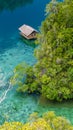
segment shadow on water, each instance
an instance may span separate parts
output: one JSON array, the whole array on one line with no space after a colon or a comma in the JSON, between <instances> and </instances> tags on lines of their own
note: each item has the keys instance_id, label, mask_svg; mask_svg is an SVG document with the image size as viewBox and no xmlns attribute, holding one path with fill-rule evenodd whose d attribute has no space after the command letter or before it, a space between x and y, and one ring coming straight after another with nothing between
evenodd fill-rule
<instances>
[{"instance_id":1,"label":"shadow on water","mask_svg":"<svg viewBox=\"0 0 73 130\"><path fill-rule=\"evenodd\" d=\"M34 48L38 46L36 45L35 41L37 40L28 40L21 36L19 38L20 42L23 42L23 44L27 44L25 45L30 46Z\"/></svg>"},{"instance_id":2,"label":"shadow on water","mask_svg":"<svg viewBox=\"0 0 73 130\"><path fill-rule=\"evenodd\" d=\"M25 6L25 5L33 2L33 0L0 0L0 12L2 12L4 10L8 10L12 11L18 7Z\"/></svg>"},{"instance_id":3,"label":"shadow on water","mask_svg":"<svg viewBox=\"0 0 73 130\"><path fill-rule=\"evenodd\" d=\"M39 96L39 105L40 103L43 107L46 106L49 108L50 107L58 108L56 107L60 108L64 107L69 108L73 108L73 101L71 100L66 100L68 101L64 100L61 102L53 101L49 100L42 96Z\"/></svg>"}]
</instances>

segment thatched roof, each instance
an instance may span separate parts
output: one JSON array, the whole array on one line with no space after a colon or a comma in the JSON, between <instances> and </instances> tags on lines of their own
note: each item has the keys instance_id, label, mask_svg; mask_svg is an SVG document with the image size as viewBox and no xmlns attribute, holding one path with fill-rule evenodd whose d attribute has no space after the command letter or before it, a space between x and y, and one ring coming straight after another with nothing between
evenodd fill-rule
<instances>
[{"instance_id":1,"label":"thatched roof","mask_svg":"<svg viewBox=\"0 0 73 130\"><path fill-rule=\"evenodd\" d=\"M29 26L24 24L25 25L22 25L19 29L21 32L27 36L28 36L35 31L36 33L37 31L35 29Z\"/></svg>"}]
</instances>

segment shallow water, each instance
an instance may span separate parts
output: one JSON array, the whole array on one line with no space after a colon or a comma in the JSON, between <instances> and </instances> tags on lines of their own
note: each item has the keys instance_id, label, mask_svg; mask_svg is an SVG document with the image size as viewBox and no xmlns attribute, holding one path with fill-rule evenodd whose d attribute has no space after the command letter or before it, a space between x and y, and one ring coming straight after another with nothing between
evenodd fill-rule
<instances>
[{"instance_id":1,"label":"shallow water","mask_svg":"<svg viewBox=\"0 0 73 130\"><path fill-rule=\"evenodd\" d=\"M16 92L16 89L9 85L9 79L13 72L14 67L19 63L24 61L25 62L31 65L33 65L36 61L36 60L33 54L34 50L34 47L26 44L20 38L18 31L18 27L25 23L30 25L36 29L38 29L41 23L41 22L44 18L44 13L45 5L50 1L48 0L44 0L46 1L40 0L17 0L15 1L11 0L8 2L5 0L2 1L0 0L0 123L2 123L5 121L19 121L26 122L27 119L30 113L36 111L41 114L46 111L54 110L55 111L57 115L61 115L67 117L73 124L73 105L72 101L68 102L61 103L49 102L45 102L47 103L42 102L42 99L39 100L40 97L37 95L23 95ZM23 119L22 117L23 115Z\"/></svg>"}]
</instances>

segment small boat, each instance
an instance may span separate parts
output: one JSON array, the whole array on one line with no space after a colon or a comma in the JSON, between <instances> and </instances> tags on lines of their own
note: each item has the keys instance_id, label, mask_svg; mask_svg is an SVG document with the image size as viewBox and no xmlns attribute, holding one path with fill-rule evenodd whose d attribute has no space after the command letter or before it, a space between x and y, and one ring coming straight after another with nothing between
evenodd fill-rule
<instances>
[{"instance_id":1,"label":"small boat","mask_svg":"<svg viewBox=\"0 0 73 130\"><path fill-rule=\"evenodd\" d=\"M21 35L22 36L27 39L30 40L36 39L37 37L37 33L39 32L30 26L24 24L24 26L23 24L20 28L19 26L19 30Z\"/></svg>"}]
</instances>

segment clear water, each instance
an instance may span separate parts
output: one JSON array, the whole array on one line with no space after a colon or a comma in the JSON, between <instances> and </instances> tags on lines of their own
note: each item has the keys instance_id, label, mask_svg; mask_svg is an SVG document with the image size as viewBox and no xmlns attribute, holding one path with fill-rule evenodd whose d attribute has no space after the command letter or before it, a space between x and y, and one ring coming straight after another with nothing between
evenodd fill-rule
<instances>
[{"instance_id":1,"label":"clear water","mask_svg":"<svg viewBox=\"0 0 73 130\"><path fill-rule=\"evenodd\" d=\"M24 61L25 62L31 65L33 65L36 61L36 60L33 54L34 50L34 47L28 45L23 42L20 38L18 31L18 27L25 23L35 28L36 29L38 29L41 23L41 22L44 18L44 13L45 5L50 1L48 0L44 0L46 1L40 0L9 0L11 1L4 0L0 0L0 124L4 122L5 121L19 121L26 122L27 119L30 113L36 111L41 114L40 115L44 112L49 110L50 111L52 110L56 112L57 115L61 115L67 117L73 124L73 105L72 101L68 102L61 103L49 102L42 102L42 99L39 100L40 97L37 95L26 95L28 94L23 95L16 92L16 89L9 85L8 81L13 72L14 67L19 63Z\"/></svg>"}]
</instances>

